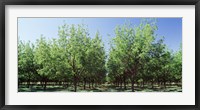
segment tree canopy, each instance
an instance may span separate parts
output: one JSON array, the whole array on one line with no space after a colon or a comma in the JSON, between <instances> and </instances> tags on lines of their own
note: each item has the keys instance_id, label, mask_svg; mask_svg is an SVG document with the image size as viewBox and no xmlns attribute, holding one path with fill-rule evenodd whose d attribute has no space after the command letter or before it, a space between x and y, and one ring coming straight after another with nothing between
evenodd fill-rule
<instances>
[{"instance_id":1,"label":"tree canopy","mask_svg":"<svg viewBox=\"0 0 200 110\"><path fill-rule=\"evenodd\" d=\"M38 39L35 44L28 42L27 43L20 40L18 43L18 80L20 85L26 82L29 88L30 83L40 84L45 91L48 85L62 85L66 88L69 87L73 87L75 92L82 87L81 89L85 90L88 84L88 88L95 88L95 86L106 84L110 84L125 90L131 85L131 91L135 92L135 85L139 86L151 83L153 89L155 83L166 88L166 83L172 83L181 84L182 76L182 50L181 48L176 52L171 51L164 43L164 38L159 38L155 33L157 29L157 26L154 20L147 20L142 22L137 26L127 22L123 25L116 26L114 33L113 39L111 40L109 53L107 55L102 39L101 34L97 31L95 36L91 37L88 30L84 24L74 25L75 24L70 25L64 24L58 28L58 38L50 39L47 40L43 35Z\"/></svg>"}]
</instances>

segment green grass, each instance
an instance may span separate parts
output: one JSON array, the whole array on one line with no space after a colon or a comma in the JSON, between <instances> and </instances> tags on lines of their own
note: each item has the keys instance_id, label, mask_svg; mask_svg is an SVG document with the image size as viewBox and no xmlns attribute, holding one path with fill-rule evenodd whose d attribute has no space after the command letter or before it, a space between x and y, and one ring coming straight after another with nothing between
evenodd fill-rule
<instances>
[{"instance_id":1,"label":"green grass","mask_svg":"<svg viewBox=\"0 0 200 110\"><path fill-rule=\"evenodd\" d=\"M28 89L26 85L20 85L18 89L18 92L74 92L74 87L72 86L66 88L62 86L57 85L55 86L49 86L49 85L47 86L45 91L42 89L44 88L38 85L36 85L30 86ZM131 92L131 87L132 86L128 85L126 90L123 89L123 86L122 88L113 86L114 85L105 84L101 84L103 85L97 86L93 88L91 87L90 89L87 85L85 90L84 91L83 86L78 86L77 88L77 92ZM156 84L153 89L151 86L147 85L146 85L143 87L134 86L135 90L135 92L182 92L182 87L173 85L174 86L167 86L166 88L157 86Z\"/></svg>"}]
</instances>

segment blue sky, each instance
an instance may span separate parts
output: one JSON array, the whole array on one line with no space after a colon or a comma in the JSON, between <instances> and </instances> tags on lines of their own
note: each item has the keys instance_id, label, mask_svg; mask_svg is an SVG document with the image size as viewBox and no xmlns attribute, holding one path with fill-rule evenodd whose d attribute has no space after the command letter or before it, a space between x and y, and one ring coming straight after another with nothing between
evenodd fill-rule
<instances>
[{"instance_id":1,"label":"blue sky","mask_svg":"<svg viewBox=\"0 0 200 110\"><path fill-rule=\"evenodd\" d=\"M109 43L112 38L114 35L114 30L116 26L117 25L121 25L125 23L127 21L131 22L134 25L139 25L139 22L140 24L142 18L18 18L18 36L20 40L25 41L25 42L30 41L35 44L36 39L39 39L41 35L45 36L47 39L58 38L58 27L64 24L64 23L69 24L82 24L82 23L87 25L90 35L90 37L94 37L96 32L99 31L102 37L102 40L105 46L107 53L110 47ZM157 23L158 29L156 33L158 37L164 36L165 38L164 42L168 47L170 49L174 51L178 50L182 41L182 18L157 18ZM107 35L109 34L110 36Z\"/></svg>"}]
</instances>

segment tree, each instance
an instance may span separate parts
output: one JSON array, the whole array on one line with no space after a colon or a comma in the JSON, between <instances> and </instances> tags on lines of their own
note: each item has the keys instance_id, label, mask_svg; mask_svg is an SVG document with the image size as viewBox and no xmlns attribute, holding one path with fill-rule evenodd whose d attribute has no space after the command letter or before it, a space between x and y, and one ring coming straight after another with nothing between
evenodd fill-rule
<instances>
[{"instance_id":1,"label":"tree","mask_svg":"<svg viewBox=\"0 0 200 110\"><path fill-rule=\"evenodd\" d=\"M36 73L36 68L34 60L34 48L33 44L30 44L30 42L24 43L21 41L19 41L18 46L18 62L19 78L20 82L25 81L27 81L27 84L28 88L32 79Z\"/></svg>"},{"instance_id":2,"label":"tree","mask_svg":"<svg viewBox=\"0 0 200 110\"><path fill-rule=\"evenodd\" d=\"M90 62L90 66L93 67L89 69L92 70L89 72L93 73L92 76L94 77L92 81L92 87L94 82L99 82L99 83L103 81L104 78L105 80L106 72L105 64L106 60L105 62L106 57L103 43L102 42L100 37L99 32L97 32L95 37L96 38L92 39L92 41L90 49L91 50L88 58L91 58L87 60L91 61Z\"/></svg>"},{"instance_id":3,"label":"tree","mask_svg":"<svg viewBox=\"0 0 200 110\"><path fill-rule=\"evenodd\" d=\"M120 51L115 50L112 46L110 53L109 54L109 58L107 62L108 73L110 73L107 75L111 78L109 79L118 86L120 83L120 87L122 88L123 78L123 70L124 72L123 66L123 62L122 64L119 54L118 56L119 52Z\"/></svg>"},{"instance_id":4,"label":"tree","mask_svg":"<svg viewBox=\"0 0 200 110\"><path fill-rule=\"evenodd\" d=\"M46 86L49 79L55 71L54 72L54 68L52 68L52 62L51 64L52 60L50 50L51 50L50 47L50 43L47 42L45 38L46 37L41 36L41 38L40 39L36 41L36 46L34 59L35 59L37 65L39 65L39 68L37 70L38 73L41 77L41 83L44 83L44 90L46 90Z\"/></svg>"},{"instance_id":5,"label":"tree","mask_svg":"<svg viewBox=\"0 0 200 110\"><path fill-rule=\"evenodd\" d=\"M115 31L116 37L114 38L112 43L113 43L115 49L119 52L118 56L120 57L120 62L124 63L123 64L123 71L124 77L129 76L131 81L132 89L133 92L134 90L134 81L137 74L138 72L139 74L139 68L142 67L143 62L146 56L151 48L151 45L155 38L154 32L157 28L155 24L154 23L142 22L139 26L133 27L132 28L131 24L126 24L122 26L118 26Z\"/></svg>"},{"instance_id":6,"label":"tree","mask_svg":"<svg viewBox=\"0 0 200 110\"><path fill-rule=\"evenodd\" d=\"M25 47L23 42L22 41L18 41L18 84L20 84L20 83L25 81L26 79L24 70L24 66L25 64L23 60L24 51L24 47Z\"/></svg>"},{"instance_id":7,"label":"tree","mask_svg":"<svg viewBox=\"0 0 200 110\"><path fill-rule=\"evenodd\" d=\"M157 82L160 82L161 76L163 74L162 67L165 66L166 63L163 63L162 60L163 57L166 53L166 45L164 44L163 43L164 40L162 39L164 38L160 39L156 42L152 44L151 49L149 52L148 57L149 60L148 61L145 69L147 70L149 70L145 73L149 75L146 76L148 80L152 83L152 87L153 89L153 84L157 79Z\"/></svg>"},{"instance_id":8,"label":"tree","mask_svg":"<svg viewBox=\"0 0 200 110\"><path fill-rule=\"evenodd\" d=\"M172 69L172 64L171 66L172 62L172 58L171 54L167 49L163 55L162 54L161 61L162 65L161 72L162 72L161 77L163 84L164 82L164 86L166 89L166 82L169 81L170 75L170 74L172 71L171 67Z\"/></svg>"},{"instance_id":9,"label":"tree","mask_svg":"<svg viewBox=\"0 0 200 110\"><path fill-rule=\"evenodd\" d=\"M174 79L174 82L178 82L177 83L182 81L182 47L180 47L180 49L175 53L173 59L174 57L173 62L173 74L172 75Z\"/></svg>"},{"instance_id":10,"label":"tree","mask_svg":"<svg viewBox=\"0 0 200 110\"><path fill-rule=\"evenodd\" d=\"M74 90L76 93L77 89L77 86L78 78L84 71L84 66L82 62L82 59L85 51L84 40L88 36L88 32L87 31L82 25L78 25L77 30L76 27L73 25L72 25L69 30L70 30L69 35L70 36L68 40L69 42L67 47L68 49L67 48L68 52L67 50L68 56L68 60L67 60L70 67L72 71L74 83Z\"/></svg>"}]
</instances>

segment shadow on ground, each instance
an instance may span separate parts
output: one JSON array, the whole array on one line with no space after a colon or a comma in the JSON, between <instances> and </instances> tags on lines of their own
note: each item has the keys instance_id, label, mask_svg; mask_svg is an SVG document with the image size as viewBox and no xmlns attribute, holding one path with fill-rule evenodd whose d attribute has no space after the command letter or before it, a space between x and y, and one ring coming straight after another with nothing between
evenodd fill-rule
<instances>
[{"instance_id":1,"label":"shadow on ground","mask_svg":"<svg viewBox=\"0 0 200 110\"><path fill-rule=\"evenodd\" d=\"M74 92L74 87L72 86L68 87L58 86L47 86L46 90L44 91L43 87L41 86L33 85L28 88L28 87L24 85L20 85L18 89L18 92ZM82 86L77 87L77 92L133 92L131 91L131 87L129 84L126 89L120 87L116 87L111 85L106 85L104 84L100 86L96 86L92 88L86 87L85 91ZM182 87L177 86L173 85L175 86L167 86L166 88L162 87L156 86L152 88L151 86L145 85L144 87L140 87L136 86L133 88L135 88L135 92L182 92Z\"/></svg>"}]
</instances>

